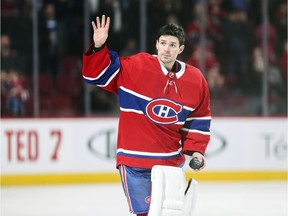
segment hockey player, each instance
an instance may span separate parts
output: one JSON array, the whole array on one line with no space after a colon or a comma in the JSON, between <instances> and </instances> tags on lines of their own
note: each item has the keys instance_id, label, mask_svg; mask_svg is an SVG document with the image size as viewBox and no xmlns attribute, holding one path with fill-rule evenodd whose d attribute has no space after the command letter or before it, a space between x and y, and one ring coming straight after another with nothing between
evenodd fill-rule
<instances>
[{"instance_id":1,"label":"hockey player","mask_svg":"<svg viewBox=\"0 0 288 216\"><path fill-rule=\"evenodd\" d=\"M83 56L83 63L82 74L85 81L90 84L95 85L118 95L120 108L117 149L117 159L116 166L120 173L123 187L131 213L143 216L148 214L151 190L151 170L154 165L161 165L181 167L186 163L184 153L202 161L204 165L197 170L203 169L205 165L205 161L204 154L210 138L210 124L211 118L209 92L206 81L199 69L175 59L184 49L185 34L182 27L170 23L160 28L156 43L157 55L152 55L144 52L128 57L120 57L117 52L109 50L106 43L110 22L110 18L103 15L102 18L98 17L92 22L93 32L93 42Z\"/></svg>"}]
</instances>

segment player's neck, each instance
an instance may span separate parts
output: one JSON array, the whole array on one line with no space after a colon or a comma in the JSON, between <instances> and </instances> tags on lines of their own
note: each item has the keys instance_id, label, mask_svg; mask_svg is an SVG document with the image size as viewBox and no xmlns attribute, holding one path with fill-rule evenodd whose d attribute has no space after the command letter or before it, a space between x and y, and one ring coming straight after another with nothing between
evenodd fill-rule
<instances>
[{"instance_id":1,"label":"player's neck","mask_svg":"<svg viewBox=\"0 0 288 216\"><path fill-rule=\"evenodd\" d=\"M164 66L167 70L173 72L177 73L178 72L180 67L179 66L179 62L178 64L176 60L171 66L169 63L168 68L165 64Z\"/></svg>"},{"instance_id":2,"label":"player's neck","mask_svg":"<svg viewBox=\"0 0 288 216\"><path fill-rule=\"evenodd\" d=\"M175 62L171 62L165 63L160 60L160 62L167 70L168 71L174 71L175 67L175 64L176 60Z\"/></svg>"}]
</instances>

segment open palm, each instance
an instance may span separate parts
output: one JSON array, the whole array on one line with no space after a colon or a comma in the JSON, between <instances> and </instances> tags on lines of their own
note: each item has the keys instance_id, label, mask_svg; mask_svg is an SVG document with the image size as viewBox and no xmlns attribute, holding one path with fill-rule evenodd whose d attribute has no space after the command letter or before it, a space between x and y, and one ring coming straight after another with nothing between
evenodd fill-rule
<instances>
[{"instance_id":1,"label":"open palm","mask_svg":"<svg viewBox=\"0 0 288 216\"><path fill-rule=\"evenodd\" d=\"M94 21L92 21L93 33L93 39L95 46L96 47L98 48L102 46L106 41L108 37L108 33L110 24L110 17L105 18L107 17L104 15L102 15L102 17L101 21L99 17L96 17L95 23Z\"/></svg>"}]
</instances>

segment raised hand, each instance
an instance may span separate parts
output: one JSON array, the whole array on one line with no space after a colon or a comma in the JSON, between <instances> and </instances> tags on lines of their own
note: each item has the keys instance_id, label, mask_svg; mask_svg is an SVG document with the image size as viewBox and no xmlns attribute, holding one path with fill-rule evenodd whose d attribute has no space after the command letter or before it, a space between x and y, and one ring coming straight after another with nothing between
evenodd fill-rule
<instances>
[{"instance_id":1,"label":"raised hand","mask_svg":"<svg viewBox=\"0 0 288 216\"><path fill-rule=\"evenodd\" d=\"M106 41L108 37L108 33L110 24L110 17L105 18L107 17L104 15L102 15L102 19L100 21L100 19L97 15L96 20L96 22L92 21L93 33L93 40L96 48L98 48L102 46Z\"/></svg>"}]
</instances>

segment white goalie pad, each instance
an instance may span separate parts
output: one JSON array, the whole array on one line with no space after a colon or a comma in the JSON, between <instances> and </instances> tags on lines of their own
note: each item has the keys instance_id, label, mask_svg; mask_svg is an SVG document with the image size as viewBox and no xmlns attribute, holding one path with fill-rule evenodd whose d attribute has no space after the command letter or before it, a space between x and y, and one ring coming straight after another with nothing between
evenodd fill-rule
<instances>
[{"instance_id":1,"label":"white goalie pad","mask_svg":"<svg viewBox=\"0 0 288 216\"><path fill-rule=\"evenodd\" d=\"M183 216L192 216L192 214L196 204L196 201L198 189L198 182L194 179L190 178L192 179L189 179L187 187L185 193L185 198L183 212Z\"/></svg>"},{"instance_id":2,"label":"white goalie pad","mask_svg":"<svg viewBox=\"0 0 288 216\"><path fill-rule=\"evenodd\" d=\"M196 199L197 191L197 183L194 179L190 179L187 188L186 185L185 175L182 168L169 166L163 166L157 165L152 168L151 179L152 183L151 200L148 216L192 216L192 212L194 208Z\"/></svg>"}]
</instances>

